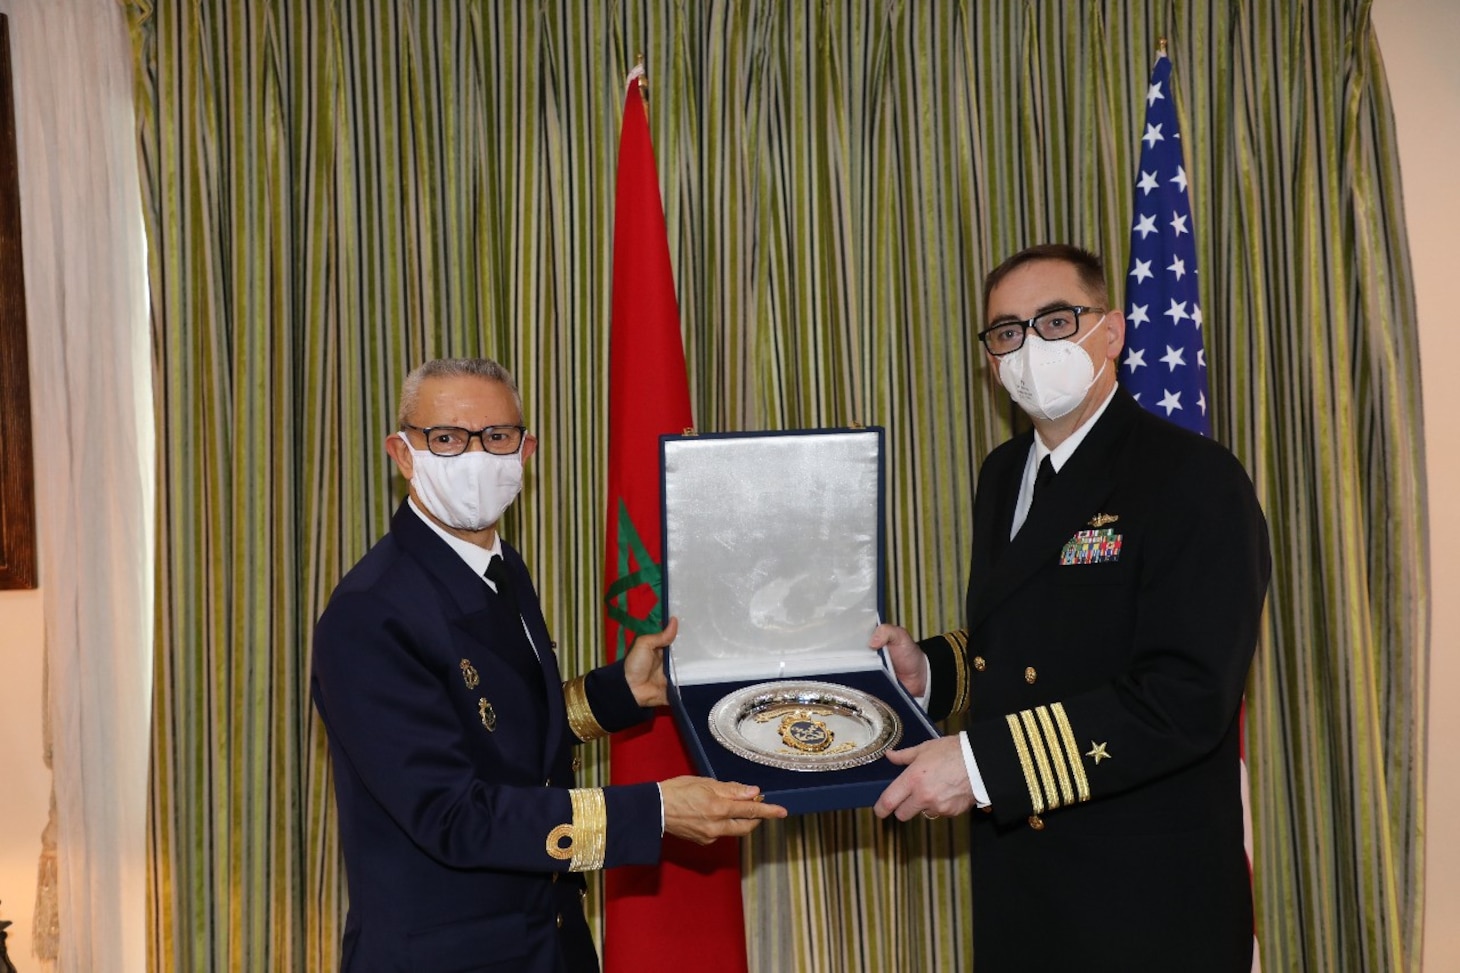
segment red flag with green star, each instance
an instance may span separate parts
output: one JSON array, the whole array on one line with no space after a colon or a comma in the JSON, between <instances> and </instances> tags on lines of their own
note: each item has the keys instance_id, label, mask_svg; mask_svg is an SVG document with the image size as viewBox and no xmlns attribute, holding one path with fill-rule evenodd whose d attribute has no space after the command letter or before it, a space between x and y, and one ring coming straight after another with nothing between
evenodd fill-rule
<instances>
[{"instance_id":1,"label":"red flag with green star","mask_svg":"<svg viewBox=\"0 0 1460 973\"><path fill-rule=\"evenodd\" d=\"M614 235L610 353L609 450L605 597L610 662L621 657L637 634L663 628L660 575L662 551L658 436L682 432L693 424L677 302L640 66L630 74L619 148ZM604 956L606 973L642 970L671 956L693 956L696 970L746 971L747 965L737 841L725 838L705 846L666 836L660 866L624 866L606 872L607 905ZM621 784L655 781L694 772L667 709L650 723L614 736L610 744L610 783Z\"/></svg>"}]
</instances>

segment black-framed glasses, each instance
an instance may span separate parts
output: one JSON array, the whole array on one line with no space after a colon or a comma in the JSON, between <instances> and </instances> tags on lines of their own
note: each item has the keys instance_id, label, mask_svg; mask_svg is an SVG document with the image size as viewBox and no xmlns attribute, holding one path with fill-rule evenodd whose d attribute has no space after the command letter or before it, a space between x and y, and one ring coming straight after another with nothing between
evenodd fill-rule
<instances>
[{"instance_id":1,"label":"black-framed glasses","mask_svg":"<svg viewBox=\"0 0 1460 973\"><path fill-rule=\"evenodd\" d=\"M420 427L404 422L402 427L422 432L429 452L439 456L455 456L466 452L473 438L479 439L485 451L499 455L510 455L519 451L525 439L526 425L491 425L475 431L453 426Z\"/></svg>"},{"instance_id":2,"label":"black-framed glasses","mask_svg":"<svg viewBox=\"0 0 1460 973\"><path fill-rule=\"evenodd\" d=\"M1017 350L1023 345L1028 329L1033 328L1039 337L1047 341L1065 340L1078 334L1080 316L1089 313L1106 313L1106 309L1083 306L1062 306L1045 311L1028 320L1002 320L977 334L991 355L1004 356Z\"/></svg>"}]
</instances>

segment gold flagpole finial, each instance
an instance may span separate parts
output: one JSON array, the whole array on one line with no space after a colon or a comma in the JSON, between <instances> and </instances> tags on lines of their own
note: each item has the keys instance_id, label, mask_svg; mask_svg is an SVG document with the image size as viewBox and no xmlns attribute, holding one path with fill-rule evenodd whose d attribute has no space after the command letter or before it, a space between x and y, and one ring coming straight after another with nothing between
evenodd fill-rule
<instances>
[{"instance_id":1,"label":"gold flagpole finial","mask_svg":"<svg viewBox=\"0 0 1460 973\"><path fill-rule=\"evenodd\" d=\"M645 63L645 56L642 52L636 55L636 62L626 78L626 85L636 85L642 99L646 101L648 96Z\"/></svg>"}]
</instances>

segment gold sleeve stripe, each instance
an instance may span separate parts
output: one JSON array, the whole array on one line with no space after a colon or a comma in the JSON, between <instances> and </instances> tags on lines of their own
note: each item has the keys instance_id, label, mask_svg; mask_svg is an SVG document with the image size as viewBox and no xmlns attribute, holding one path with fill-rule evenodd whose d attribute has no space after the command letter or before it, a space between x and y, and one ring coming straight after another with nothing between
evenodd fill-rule
<instances>
[{"instance_id":1,"label":"gold sleeve stripe","mask_svg":"<svg viewBox=\"0 0 1460 973\"><path fill-rule=\"evenodd\" d=\"M568 721L572 731L579 740L586 742L610 735L597 721L593 714L586 696L585 678L580 676L562 684Z\"/></svg>"},{"instance_id":2,"label":"gold sleeve stripe","mask_svg":"<svg viewBox=\"0 0 1460 973\"><path fill-rule=\"evenodd\" d=\"M1090 786L1084 770L1080 751L1066 713L1061 703L1054 703L1051 707L1062 738L1064 749L1073 772L1078 801L1083 802L1090 800Z\"/></svg>"},{"instance_id":3,"label":"gold sleeve stripe","mask_svg":"<svg viewBox=\"0 0 1460 973\"><path fill-rule=\"evenodd\" d=\"M573 816L572 835L572 858L568 869L575 872L598 870L603 867L606 853L606 802L602 788L576 788L569 790Z\"/></svg>"},{"instance_id":4,"label":"gold sleeve stripe","mask_svg":"<svg viewBox=\"0 0 1460 973\"><path fill-rule=\"evenodd\" d=\"M1046 747L1049 753L1059 784L1063 807L1073 804L1075 799L1067 766L1066 754L1062 746L1048 708L1040 705L1035 711Z\"/></svg>"},{"instance_id":5,"label":"gold sleeve stripe","mask_svg":"<svg viewBox=\"0 0 1460 973\"><path fill-rule=\"evenodd\" d=\"M1044 800L1025 739L1023 728L1017 714L1009 714L1005 717L1009 725L1012 739L1028 788L1034 813L1039 814L1046 810Z\"/></svg>"},{"instance_id":6,"label":"gold sleeve stripe","mask_svg":"<svg viewBox=\"0 0 1460 973\"><path fill-rule=\"evenodd\" d=\"M1032 711L1026 709L1019 714L1024 726L1029 747L1039 772L1039 776L1047 799L1047 806L1052 809L1062 806L1052 772L1047 751L1038 730L1037 723Z\"/></svg>"},{"instance_id":7,"label":"gold sleeve stripe","mask_svg":"<svg viewBox=\"0 0 1460 973\"><path fill-rule=\"evenodd\" d=\"M970 707L970 688L969 667L966 653L968 634L964 629L947 633L943 636L951 647L955 666L955 690L951 707L951 713L963 713Z\"/></svg>"}]
</instances>

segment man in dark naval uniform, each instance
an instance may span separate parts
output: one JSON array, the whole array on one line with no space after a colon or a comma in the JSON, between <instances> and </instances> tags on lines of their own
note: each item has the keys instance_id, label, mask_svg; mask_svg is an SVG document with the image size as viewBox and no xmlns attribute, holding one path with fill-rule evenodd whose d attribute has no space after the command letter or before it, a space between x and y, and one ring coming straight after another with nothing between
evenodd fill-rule
<instances>
[{"instance_id":1,"label":"man in dark naval uniform","mask_svg":"<svg viewBox=\"0 0 1460 973\"><path fill-rule=\"evenodd\" d=\"M1035 426L991 452L977 479L972 559L964 628L917 642L893 624L878 627L871 643L888 648L898 678L936 720L967 710L967 731L889 755L906 768L876 803L880 817L972 813L974 961L980 971L1249 971L1253 946L1251 883L1243 842L1238 716L1271 569L1266 526L1249 477L1227 449L1149 414L1116 385L1126 321L1110 304L1100 259L1073 246L1045 245L1019 252L990 273L984 288L986 327L980 335L993 370Z\"/></svg>"},{"instance_id":2,"label":"man in dark naval uniform","mask_svg":"<svg viewBox=\"0 0 1460 973\"><path fill-rule=\"evenodd\" d=\"M500 365L482 358L429 361L408 376L401 393L398 430L386 440L386 450L411 487L388 532L339 583L315 629L312 696L328 732L350 903L342 944L342 969L349 971L597 971L597 954L582 908L583 870L657 861L664 832L704 843L724 835L742 835L784 809L758 802L757 788L694 777L599 789L576 785L573 745L634 724L667 701L661 651L675 636L676 624L637 639L622 661L565 682L524 560L496 532L497 521L519 490L537 440L526 431L515 382Z\"/></svg>"}]
</instances>

